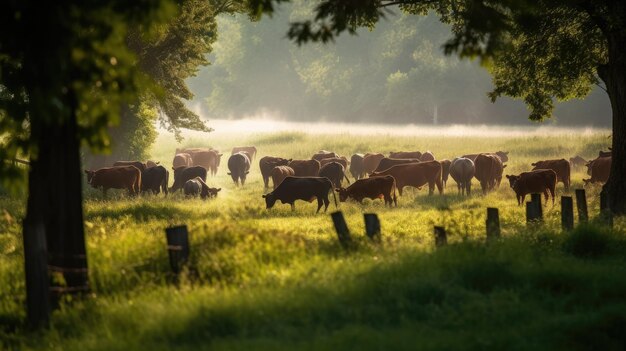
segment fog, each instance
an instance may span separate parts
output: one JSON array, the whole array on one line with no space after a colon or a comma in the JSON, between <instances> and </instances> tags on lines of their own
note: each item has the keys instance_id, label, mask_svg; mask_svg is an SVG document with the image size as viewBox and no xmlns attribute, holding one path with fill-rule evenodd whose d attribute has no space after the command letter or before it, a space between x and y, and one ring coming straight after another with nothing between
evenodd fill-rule
<instances>
[{"instance_id":1,"label":"fog","mask_svg":"<svg viewBox=\"0 0 626 351\"><path fill-rule=\"evenodd\" d=\"M289 21L309 16L312 4L299 0L292 5L282 6L280 12L272 18L264 18L259 22L252 22L245 16L227 16L219 19L219 37L209 58L211 65L204 67L188 83L195 96L190 105L213 123L218 119L245 119L269 116L274 120L301 121L324 121L405 125L410 124L475 125L513 125L534 126L527 118L528 112L522 102L503 97L493 105L485 95L492 89L490 74L477 63L443 55L441 46L450 35L449 29L434 16L425 17L400 15L392 16L378 24L373 31L360 30L358 36L342 35L333 45L309 44L299 47L285 38ZM608 96L597 87L586 100L557 103L554 116L548 123L559 126L585 126L608 127L612 123Z\"/></svg>"}]
</instances>

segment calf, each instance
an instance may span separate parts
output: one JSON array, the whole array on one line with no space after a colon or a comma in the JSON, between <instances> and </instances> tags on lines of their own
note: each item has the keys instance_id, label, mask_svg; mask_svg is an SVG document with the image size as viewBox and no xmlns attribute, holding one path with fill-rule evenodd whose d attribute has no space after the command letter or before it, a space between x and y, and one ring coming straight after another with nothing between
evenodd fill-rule
<instances>
[{"instance_id":1,"label":"calf","mask_svg":"<svg viewBox=\"0 0 626 351\"><path fill-rule=\"evenodd\" d=\"M364 156L363 154L357 154L359 153L352 155L350 162L350 165L349 170L354 179L360 179L365 177L365 171L363 162Z\"/></svg>"},{"instance_id":2,"label":"calf","mask_svg":"<svg viewBox=\"0 0 626 351\"><path fill-rule=\"evenodd\" d=\"M199 177L197 177L186 181L183 187L184 193L187 196L196 196L199 194L202 199L214 197L216 197L221 188L211 188Z\"/></svg>"},{"instance_id":3,"label":"calf","mask_svg":"<svg viewBox=\"0 0 626 351\"><path fill-rule=\"evenodd\" d=\"M294 170L290 167L286 166L275 166L271 171L271 175L273 183L273 187L275 190L285 178L289 176L294 176L295 174Z\"/></svg>"},{"instance_id":4,"label":"calf","mask_svg":"<svg viewBox=\"0 0 626 351\"><path fill-rule=\"evenodd\" d=\"M550 160L540 161L530 164L535 167L531 170L550 169L556 172L557 178L557 182L562 182L564 185L566 190L568 190L570 186L570 164L567 160L563 159L556 160Z\"/></svg>"},{"instance_id":5,"label":"calf","mask_svg":"<svg viewBox=\"0 0 626 351\"><path fill-rule=\"evenodd\" d=\"M282 183L272 192L261 196L266 200L266 209L271 209L278 199L285 204L290 204L293 212L295 209L295 200L302 200L311 202L317 198L318 202L318 207L316 212L318 214L323 204L326 212L329 205L328 193L331 191L335 200L335 206L337 207L336 197L332 191L332 184L329 179L320 177L293 177L289 176L284 179Z\"/></svg>"},{"instance_id":6,"label":"calf","mask_svg":"<svg viewBox=\"0 0 626 351\"><path fill-rule=\"evenodd\" d=\"M515 191L517 200L519 205L523 204L526 195L532 193L544 193L547 205L548 199L548 192L552 197L553 206L555 202L555 190L557 179L556 172L550 169L541 169L528 172L524 172L518 175L508 175L506 176L509 180L511 188Z\"/></svg>"},{"instance_id":7,"label":"calf","mask_svg":"<svg viewBox=\"0 0 626 351\"><path fill-rule=\"evenodd\" d=\"M358 180L347 188L340 188L335 190L339 193L340 202L345 202L347 199L352 198L360 203L361 203L364 198L377 199L381 198L384 199L385 205L389 205L391 207L393 203L397 208L396 185L394 177L388 175L386 176L370 177L370 178Z\"/></svg>"},{"instance_id":8,"label":"calf","mask_svg":"<svg viewBox=\"0 0 626 351\"><path fill-rule=\"evenodd\" d=\"M317 177L321 166L319 161L311 159L313 160L293 160L288 163L288 166L292 168L295 172L295 176L302 177Z\"/></svg>"},{"instance_id":9,"label":"calf","mask_svg":"<svg viewBox=\"0 0 626 351\"><path fill-rule=\"evenodd\" d=\"M184 184L189 180L194 178L199 177L206 183L207 171L204 167L198 166L193 166L189 167L183 166L184 167L173 168L174 172L174 183L169 192L173 192L183 188Z\"/></svg>"},{"instance_id":10,"label":"calf","mask_svg":"<svg viewBox=\"0 0 626 351\"><path fill-rule=\"evenodd\" d=\"M280 166L286 166L292 160L279 157L266 156L261 158L259 162L259 166L264 183L264 187L266 190L269 186L269 179L271 175L274 168ZM278 185L274 182L274 188Z\"/></svg>"},{"instance_id":11,"label":"calf","mask_svg":"<svg viewBox=\"0 0 626 351\"><path fill-rule=\"evenodd\" d=\"M140 170L134 166L120 166L118 167L102 168L94 171L92 170L85 170L88 182L93 188L102 188L105 197L108 189L127 189L131 195L136 195L140 193L142 180Z\"/></svg>"},{"instance_id":12,"label":"calf","mask_svg":"<svg viewBox=\"0 0 626 351\"><path fill-rule=\"evenodd\" d=\"M475 169L474 162L468 158L456 158L451 162L450 169L450 176L454 179L457 184L459 194L464 195L471 196L471 180L475 174Z\"/></svg>"},{"instance_id":13,"label":"calf","mask_svg":"<svg viewBox=\"0 0 626 351\"><path fill-rule=\"evenodd\" d=\"M169 174L168 170L164 167L159 165L160 166L156 166L148 168L142 173L142 192L152 191L155 194L159 194L162 190L167 196L168 192Z\"/></svg>"},{"instance_id":14,"label":"calf","mask_svg":"<svg viewBox=\"0 0 626 351\"><path fill-rule=\"evenodd\" d=\"M329 179L333 184L334 188L340 187L344 176L349 185L350 182L345 174L345 169L343 165L337 162L331 162L322 167L319 172L319 177L325 177Z\"/></svg>"},{"instance_id":15,"label":"calf","mask_svg":"<svg viewBox=\"0 0 626 351\"><path fill-rule=\"evenodd\" d=\"M372 177L377 176L392 175L395 179L400 196L402 196L402 191L405 186L412 186L420 189L424 184L429 184L429 195L432 195L436 185L441 195L443 194L442 177L442 168L440 162L436 161L425 162L397 165L381 172L375 172L371 174Z\"/></svg>"},{"instance_id":16,"label":"calf","mask_svg":"<svg viewBox=\"0 0 626 351\"><path fill-rule=\"evenodd\" d=\"M384 157L386 158L381 159L376 169L371 173L376 172L380 172L388 169L395 165L413 163L417 163L422 162L418 159L406 159L388 158Z\"/></svg>"},{"instance_id":17,"label":"calf","mask_svg":"<svg viewBox=\"0 0 626 351\"><path fill-rule=\"evenodd\" d=\"M235 184L239 187L239 181L241 181L241 185L243 186L245 182L247 174L249 173L250 165L250 160L246 153L240 152L230 156L228 162L228 168L230 172L228 172Z\"/></svg>"}]
</instances>

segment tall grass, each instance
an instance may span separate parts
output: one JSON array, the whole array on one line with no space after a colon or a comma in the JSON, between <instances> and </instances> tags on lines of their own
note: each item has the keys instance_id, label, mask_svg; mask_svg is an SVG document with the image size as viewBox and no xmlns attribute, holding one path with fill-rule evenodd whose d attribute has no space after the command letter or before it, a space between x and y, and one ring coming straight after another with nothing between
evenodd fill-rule
<instances>
[{"instance_id":1,"label":"tall grass","mask_svg":"<svg viewBox=\"0 0 626 351\"><path fill-rule=\"evenodd\" d=\"M314 215L316 205L298 201L294 212L285 204L266 211L258 165L254 164L245 187L237 189L227 175L224 161L217 177L207 179L209 184L224 189L215 200L186 199L180 194L131 198L120 192L104 199L98 191L86 188L85 215L92 295L65 303L54 315L50 329L32 334L24 329L24 290L20 227L24 203L21 199L0 198L0 231L0 344L5 348L80 350L181 349L446 349L564 349L592 347L614 349L624 345L626 278L624 221L618 217L613 231L600 226L583 227L567 235L560 231L560 205L545 207L545 226L527 230L523 210L506 184L487 196L479 195L479 186L474 182L474 197L457 197L455 184L450 178L445 196L427 196L426 190L406 190L397 208L385 208L380 201L340 203L355 242L355 249L346 253L338 243L328 215ZM210 134L187 142L187 146L211 146L226 151L236 145L256 145L260 155L276 155L291 158L308 158L319 149L332 150L348 156L355 152L403 150L432 150L438 158L450 158L467 152L509 150L511 159L505 173L528 171L530 163L540 159L568 157L578 154L588 158L607 145L602 134L489 138L332 135L283 132L275 133ZM170 276L163 229L183 222L189 226L192 247L191 268L177 281ZM485 207L499 207L503 240L485 244ZM381 220L383 241L375 245L364 235L363 212L377 212ZM168 165L177 145L171 137L161 135L151 157ZM445 225L451 245L435 251L431 226ZM590 215L598 215L598 187L589 187ZM583 171L577 170L573 176L573 188L582 186ZM559 184L558 195L566 194Z\"/></svg>"}]
</instances>

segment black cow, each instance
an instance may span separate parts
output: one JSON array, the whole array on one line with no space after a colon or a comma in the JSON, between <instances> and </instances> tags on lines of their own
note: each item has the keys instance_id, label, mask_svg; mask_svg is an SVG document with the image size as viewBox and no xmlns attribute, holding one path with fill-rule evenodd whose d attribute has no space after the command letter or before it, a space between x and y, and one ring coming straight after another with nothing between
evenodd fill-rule
<instances>
[{"instance_id":1,"label":"black cow","mask_svg":"<svg viewBox=\"0 0 626 351\"><path fill-rule=\"evenodd\" d=\"M167 195L168 191L169 173L165 167L159 165L145 169L142 173L142 192L151 191L155 194L159 194L161 190Z\"/></svg>"},{"instance_id":2,"label":"black cow","mask_svg":"<svg viewBox=\"0 0 626 351\"><path fill-rule=\"evenodd\" d=\"M248 156L242 152L240 152L230 156L228 160L228 167L230 171L227 175L230 175L232 179L238 187L240 180L243 187L246 179L246 175L249 173L250 165L250 160Z\"/></svg>"},{"instance_id":3,"label":"black cow","mask_svg":"<svg viewBox=\"0 0 626 351\"><path fill-rule=\"evenodd\" d=\"M200 177L204 181L206 182L207 172L206 168L199 166L192 166L188 167L186 166L182 166L177 168L173 168L174 172L174 183L169 192L173 192L183 188L184 185L187 181L196 177Z\"/></svg>"},{"instance_id":4,"label":"black cow","mask_svg":"<svg viewBox=\"0 0 626 351\"><path fill-rule=\"evenodd\" d=\"M295 200L302 200L312 202L316 197L318 202L318 207L316 212L317 214L324 204L326 212L330 202L328 196L329 191L332 191L336 207L337 201L333 191L333 186L330 180L324 177L292 177L290 176L285 178L275 190L262 196L266 200L266 209L271 209L278 199L285 204L290 204L293 211L295 209Z\"/></svg>"}]
</instances>

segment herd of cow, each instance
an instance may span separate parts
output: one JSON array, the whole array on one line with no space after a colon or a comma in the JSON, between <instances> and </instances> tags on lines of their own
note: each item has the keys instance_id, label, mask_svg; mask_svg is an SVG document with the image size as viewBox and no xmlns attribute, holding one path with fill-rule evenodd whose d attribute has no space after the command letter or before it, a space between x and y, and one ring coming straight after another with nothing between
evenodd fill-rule
<instances>
[{"instance_id":1,"label":"herd of cow","mask_svg":"<svg viewBox=\"0 0 626 351\"><path fill-rule=\"evenodd\" d=\"M436 160L432 152L391 152L388 157L380 153L353 154L350 160L333 152L321 150L307 160L298 160L269 156L263 157L258 161L265 189L269 187L270 177L273 183L273 191L263 195L268 209L273 207L278 200L285 204L290 204L293 210L295 200L318 201L317 213L323 205L326 211L330 202L327 194L332 193L336 203L335 191L342 202L351 199L361 202L364 198L384 199L385 205L397 205L396 188L401 197L405 186L419 188L428 185L430 196L437 189L441 195L449 177L456 181L459 194L469 196L471 192L471 182L473 178L477 179L484 194L500 186L504 169L508 160L508 153L503 151L464 155L450 160ZM223 154L216 150L208 148L177 149L173 161L174 183L169 189L169 171L157 162L119 161L110 167L86 171L88 183L95 188L102 188L105 193L110 188L127 189L132 195L141 192L166 193L182 190L186 196L215 197L221 189L209 187L206 183L207 174L216 175ZM587 162L579 156L570 159L544 160L532 164L532 170L516 175L506 175L511 187L515 192L519 204L523 203L525 196L531 193L544 193L547 203L550 195L554 204L556 182L562 182L567 190L570 186L570 169L586 166L591 179L583 179L584 183L606 182L611 168L611 152L600 151L598 158ZM233 148L227 163L230 176L236 185L244 185L252 163L258 151L254 146ZM344 178L350 185L347 170L356 181L345 189L342 185Z\"/></svg>"}]
</instances>

